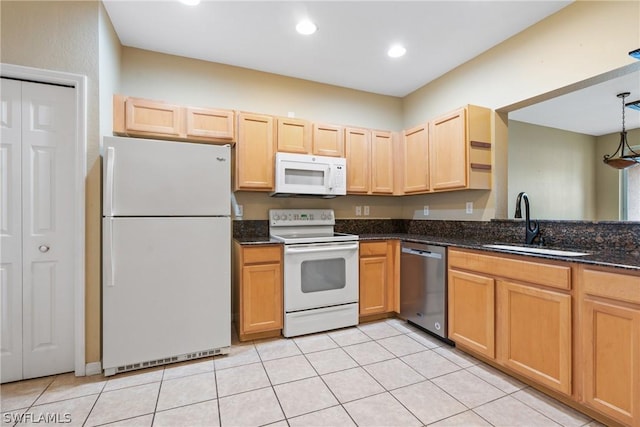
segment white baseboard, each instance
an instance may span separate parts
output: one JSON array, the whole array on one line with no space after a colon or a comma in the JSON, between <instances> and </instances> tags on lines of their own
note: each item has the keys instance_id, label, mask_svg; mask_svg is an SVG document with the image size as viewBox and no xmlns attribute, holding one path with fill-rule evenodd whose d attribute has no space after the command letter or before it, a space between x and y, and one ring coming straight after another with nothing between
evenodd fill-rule
<instances>
[{"instance_id":1,"label":"white baseboard","mask_svg":"<svg viewBox=\"0 0 640 427\"><path fill-rule=\"evenodd\" d=\"M94 362L90 363L86 363L86 371L85 373L87 377L88 376L102 374L102 369L101 362Z\"/></svg>"}]
</instances>

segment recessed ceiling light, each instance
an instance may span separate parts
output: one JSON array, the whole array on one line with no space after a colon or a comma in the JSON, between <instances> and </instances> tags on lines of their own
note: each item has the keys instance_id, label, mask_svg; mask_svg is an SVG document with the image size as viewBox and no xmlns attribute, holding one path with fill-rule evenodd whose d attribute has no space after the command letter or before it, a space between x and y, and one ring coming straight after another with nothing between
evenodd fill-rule
<instances>
[{"instance_id":1,"label":"recessed ceiling light","mask_svg":"<svg viewBox=\"0 0 640 427\"><path fill-rule=\"evenodd\" d=\"M396 58L403 56L406 52L406 48L405 48L401 45L393 45L388 51L387 53L389 57Z\"/></svg>"},{"instance_id":2,"label":"recessed ceiling light","mask_svg":"<svg viewBox=\"0 0 640 427\"><path fill-rule=\"evenodd\" d=\"M182 3L186 5L193 6L198 5L200 2L200 0L178 0Z\"/></svg>"},{"instance_id":3,"label":"recessed ceiling light","mask_svg":"<svg viewBox=\"0 0 640 427\"><path fill-rule=\"evenodd\" d=\"M317 26L312 22L308 20L303 20L296 25L296 29L298 33L305 35L309 35L315 33L317 30Z\"/></svg>"}]
</instances>

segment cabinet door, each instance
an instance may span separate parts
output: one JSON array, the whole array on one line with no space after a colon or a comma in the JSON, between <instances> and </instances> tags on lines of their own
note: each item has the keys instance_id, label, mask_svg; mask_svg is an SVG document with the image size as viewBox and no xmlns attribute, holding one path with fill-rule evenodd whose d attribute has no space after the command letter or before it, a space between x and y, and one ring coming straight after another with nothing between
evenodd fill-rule
<instances>
[{"instance_id":1,"label":"cabinet door","mask_svg":"<svg viewBox=\"0 0 640 427\"><path fill-rule=\"evenodd\" d=\"M429 141L427 124L404 131L403 139L404 159L403 157L404 184L403 182L404 193L419 193L429 191L429 162L428 147Z\"/></svg>"},{"instance_id":2,"label":"cabinet door","mask_svg":"<svg viewBox=\"0 0 640 427\"><path fill-rule=\"evenodd\" d=\"M465 109L463 108L440 117L430 122L429 127L430 134L429 139L430 146L431 186L433 190L464 188L467 184L467 154Z\"/></svg>"},{"instance_id":3,"label":"cabinet door","mask_svg":"<svg viewBox=\"0 0 640 427\"><path fill-rule=\"evenodd\" d=\"M370 174L369 170L370 156L370 131L365 129L347 128L345 131L345 143L347 167L347 192L350 194L366 194L369 190L369 180Z\"/></svg>"},{"instance_id":4,"label":"cabinet door","mask_svg":"<svg viewBox=\"0 0 640 427\"><path fill-rule=\"evenodd\" d=\"M274 135L273 118L270 116L242 113L238 114L238 141L236 147L235 176L235 189L240 190L259 190L268 191L274 189Z\"/></svg>"},{"instance_id":5,"label":"cabinet door","mask_svg":"<svg viewBox=\"0 0 640 427\"><path fill-rule=\"evenodd\" d=\"M329 125L325 124L313 124L313 131L312 150L313 154L324 156L339 157L344 156L344 128L340 126Z\"/></svg>"},{"instance_id":6,"label":"cabinet door","mask_svg":"<svg viewBox=\"0 0 640 427\"><path fill-rule=\"evenodd\" d=\"M135 98L127 98L125 102L125 132L132 135L137 134L145 135L148 134L154 134L160 136L180 136L180 131L182 127L182 109L178 106L170 104L159 102Z\"/></svg>"},{"instance_id":7,"label":"cabinet door","mask_svg":"<svg viewBox=\"0 0 640 427\"><path fill-rule=\"evenodd\" d=\"M233 141L235 137L234 112L229 110L220 110L204 108L187 107L185 110L186 114L186 137L203 138L214 140Z\"/></svg>"},{"instance_id":8,"label":"cabinet door","mask_svg":"<svg viewBox=\"0 0 640 427\"><path fill-rule=\"evenodd\" d=\"M307 154L311 152L311 127L309 122L301 119L287 118L277 118L277 152L285 152Z\"/></svg>"},{"instance_id":9,"label":"cabinet door","mask_svg":"<svg viewBox=\"0 0 640 427\"><path fill-rule=\"evenodd\" d=\"M242 269L241 303L242 329L241 334L267 331L275 329L281 329L283 324L283 304L281 263L272 263L270 264L244 265Z\"/></svg>"},{"instance_id":10,"label":"cabinet door","mask_svg":"<svg viewBox=\"0 0 640 427\"><path fill-rule=\"evenodd\" d=\"M640 426L640 308L619 305L613 302L604 302L586 297L582 306L582 345L584 353L584 399L586 404L626 425Z\"/></svg>"},{"instance_id":11,"label":"cabinet door","mask_svg":"<svg viewBox=\"0 0 640 427\"><path fill-rule=\"evenodd\" d=\"M393 163L394 159L393 150L393 138L391 132L376 131L372 131L371 142L371 194L393 194L394 188L394 176Z\"/></svg>"},{"instance_id":12,"label":"cabinet door","mask_svg":"<svg viewBox=\"0 0 640 427\"><path fill-rule=\"evenodd\" d=\"M498 332L499 351L498 360L506 366L550 388L571 395L572 338L571 329L571 298L569 294L498 280Z\"/></svg>"},{"instance_id":13,"label":"cabinet door","mask_svg":"<svg viewBox=\"0 0 640 427\"><path fill-rule=\"evenodd\" d=\"M386 256L365 257L360 259L360 269L359 284L360 282L359 309L360 315L367 315L387 312L387 293L388 295L387 282L388 273L387 266L387 260Z\"/></svg>"},{"instance_id":14,"label":"cabinet door","mask_svg":"<svg viewBox=\"0 0 640 427\"><path fill-rule=\"evenodd\" d=\"M495 358L495 286L494 279L490 277L453 270L449 270L448 277L448 302L449 338L458 344L491 358Z\"/></svg>"}]
</instances>

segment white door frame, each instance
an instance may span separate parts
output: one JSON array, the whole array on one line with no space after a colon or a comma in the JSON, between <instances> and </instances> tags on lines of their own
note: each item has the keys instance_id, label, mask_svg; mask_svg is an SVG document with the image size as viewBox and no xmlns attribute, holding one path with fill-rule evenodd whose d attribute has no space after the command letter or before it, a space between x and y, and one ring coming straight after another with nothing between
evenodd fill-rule
<instances>
[{"instance_id":1,"label":"white door frame","mask_svg":"<svg viewBox=\"0 0 640 427\"><path fill-rule=\"evenodd\" d=\"M16 65L0 63L0 76L43 83L61 84L74 87L76 95L76 112L77 116L75 173L75 196L76 204L74 208L77 220L74 229L74 249L76 254L82 254L81 258L77 260L74 275L74 310L75 348L74 352L75 376L86 376L85 353L85 198L86 162L86 146L87 136L86 132L87 110L87 77L82 75L70 73L40 69Z\"/></svg>"}]
</instances>

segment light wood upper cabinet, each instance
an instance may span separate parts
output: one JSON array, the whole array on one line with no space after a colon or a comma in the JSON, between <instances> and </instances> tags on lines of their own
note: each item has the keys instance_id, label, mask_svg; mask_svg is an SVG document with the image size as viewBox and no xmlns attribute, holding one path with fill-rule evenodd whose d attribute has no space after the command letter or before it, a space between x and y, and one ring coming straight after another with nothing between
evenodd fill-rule
<instances>
[{"instance_id":1,"label":"light wood upper cabinet","mask_svg":"<svg viewBox=\"0 0 640 427\"><path fill-rule=\"evenodd\" d=\"M117 128L129 135L136 134L147 136L156 135L179 137L183 126L183 119L181 106L155 101L129 97L121 100L124 104L124 120L119 120Z\"/></svg>"},{"instance_id":2,"label":"light wood upper cabinet","mask_svg":"<svg viewBox=\"0 0 640 427\"><path fill-rule=\"evenodd\" d=\"M499 322L499 335L497 339L499 351L498 358L504 365L550 388L568 395L572 393L572 322L571 295L565 292L535 287L504 280L499 280L498 284L497 307Z\"/></svg>"},{"instance_id":3,"label":"light wood upper cabinet","mask_svg":"<svg viewBox=\"0 0 640 427\"><path fill-rule=\"evenodd\" d=\"M486 108L472 105L467 106L443 115L429 122L429 131L431 178L431 186L434 191L465 189L490 189L492 168L491 110Z\"/></svg>"},{"instance_id":4,"label":"light wood upper cabinet","mask_svg":"<svg viewBox=\"0 0 640 427\"><path fill-rule=\"evenodd\" d=\"M393 155L394 145L393 132L354 128L345 128L345 147L348 177L347 184L347 193L352 194L385 194L390 195L394 193L394 168L393 164L395 156Z\"/></svg>"},{"instance_id":5,"label":"light wood upper cabinet","mask_svg":"<svg viewBox=\"0 0 640 427\"><path fill-rule=\"evenodd\" d=\"M399 241L395 240L388 241L369 241L360 243L359 304L359 315L363 316L393 312L399 312Z\"/></svg>"},{"instance_id":6,"label":"light wood upper cabinet","mask_svg":"<svg viewBox=\"0 0 640 427\"><path fill-rule=\"evenodd\" d=\"M340 126L325 124L314 123L313 126L312 151L313 154L322 156L339 157L344 157L344 128Z\"/></svg>"},{"instance_id":7,"label":"light wood upper cabinet","mask_svg":"<svg viewBox=\"0 0 640 427\"><path fill-rule=\"evenodd\" d=\"M370 149L371 135L369 129L351 128L345 128L345 147L347 166L347 192L350 194L368 194L370 187Z\"/></svg>"},{"instance_id":8,"label":"light wood upper cabinet","mask_svg":"<svg viewBox=\"0 0 640 427\"><path fill-rule=\"evenodd\" d=\"M240 340L251 339L251 337L246 335L274 331L277 336L283 325L283 280L282 247L278 245L272 245L242 246L236 242L234 246L234 307L236 323Z\"/></svg>"},{"instance_id":9,"label":"light wood upper cabinet","mask_svg":"<svg viewBox=\"0 0 640 427\"><path fill-rule=\"evenodd\" d=\"M235 164L235 190L271 191L274 189L274 121L272 116L243 113L238 113L238 141L236 145Z\"/></svg>"},{"instance_id":10,"label":"light wood upper cabinet","mask_svg":"<svg viewBox=\"0 0 640 427\"><path fill-rule=\"evenodd\" d=\"M291 118L284 118L280 117L276 119L277 123L277 151L304 154L308 154L311 150L311 139L312 141L311 124L307 120Z\"/></svg>"},{"instance_id":11,"label":"light wood upper cabinet","mask_svg":"<svg viewBox=\"0 0 640 427\"><path fill-rule=\"evenodd\" d=\"M371 171L370 194L394 194L394 140L392 132L374 130L371 133L371 142L370 159Z\"/></svg>"},{"instance_id":12,"label":"light wood upper cabinet","mask_svg":"<svg viewBox=\"0 0 640 427\"><path fill-rule=\"evenodd\" d=\"M579 275L582 293L580 304L583 372L583 400L586 405L626 425L640 427L640 276L636 274L622 274L618 271L581 266Z\"/></svg>"},{"instance_id":13,"label":"light wood upper cabinet","mask_svg":"<svg viewBox=\"0 0 640 427\"><path fill-rule=\"evenodd\" d=\"M428 125L421 125L404 131L403 136L403 145L402 149L403 153L403 190L405 194L418 193L424 193L430 191L429 170L429 146Z\"/></svg>"},{"instance_id":14,"label":"light wood upper cabinet","mask_svg":"<svg viewBox=\"0 0 640 427\"><path fill-rule=\"evenodd\" d=\"M465 109L463 108L432 120L429 124L431 183L433 190L464 188L467 184L467 154Z\"/></svg>"},{"instance_id":15,"label":"light wood upper cabinet","mask_svg":"<svg viewBox=\"0 0 640 427\"><path fill-rule=\"evenodd\" d=\"M235 113L230 110L225 110L175 105L163 102L119 95L114 95L113 100L114 113L113 122L113 133L117 135L209 143L231 143L235 141Z\"/></svg>"},{"instance_id":16,"label":"light wood upper cabinet","mask_svg":"<svg viewBox=\"0 0 640 427\"><path fill-rule=\"evenodd\" d=\"M201 138L206 138L218 140L226 140L231 141L235 139L235 117L233 111L225 110L219 110L203 108L185 107L186 117L186 135L189 139L190 137Z\"/></svg>"}]
</instances>

